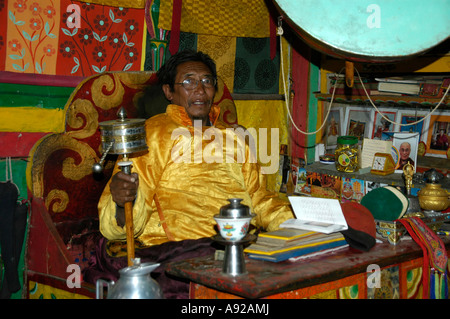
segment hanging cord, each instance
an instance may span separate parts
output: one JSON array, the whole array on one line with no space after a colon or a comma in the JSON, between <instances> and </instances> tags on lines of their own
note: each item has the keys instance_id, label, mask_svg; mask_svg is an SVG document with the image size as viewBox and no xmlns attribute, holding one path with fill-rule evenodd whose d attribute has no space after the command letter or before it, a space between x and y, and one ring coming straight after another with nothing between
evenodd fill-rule
<instances>
[{"instance_id":1,"label":"hanging cord","mask_svg":"<svg viewBox=\"0 0 450 319\"><path fill-rule=\"evenodd\" d=\"M19 195L20 195L20 191L18 186L13 182L12 165L11 157L6 157L5 166L5 178L6 182L11 182L17 189Z\"/></svg>"},{"instance_id":2,"label":"hanging cord","mask_svg":"<svg viewBox=\"0 0 450 319\"><path fill-rule=\"evenodd\" d=\"M364 85L359 73L357 69L355 68L356 74L357 72L358 77L363 89L371 104L380 115L387 121L393 124L395 124L401 126L411 126L419 123L423 121L433 114L441 104L442 104L446 97L449 91L450 87L450 84L447 88L443 96L436 106L425 116L421 119L415 122L409 123L399 123L391 120L381 113L378 108L374 103L368 93Z\"/></svg>"},{"instance_id":3,"label":"hanging cord","mask_svg":"<svg viewBox=\"0 0 450 319\"><path fill-rule=\"evenodd\" d=\"M5 168L5 177L6 181L10 181L13 182L12 169L11 161L11 157L6 157Z\"/></svg>"},{"instance_id":4,"label":"hanging cord","mask_svg":"<svg viewBox=\"0 0 450 319\"><path fill-rule=\"evenodd\" d=\"M326 115L322 124L319 129L313 132L305 132L298 128L293 119L290 110L290 106L289 108L290 103L289 94L287 94L286 80L284 72L284 62L282 48L282 38L283 30L281 25L282 17L278 17L278 24L277 33L280 37L280 47L281 53L280 51L281 61L281 67L283 83L283 87L285 94L285 103L287 111L290 121L297 131L303 134L307 135L311 135L315 134L320 131L321 131L327 121L333 103L336 86L336 82L334 86L331 99ZM343 71L341 70L339 74Z\"/></svg>"},{"instance_id":5,"label":"hanging cord","mask_svg":"<svg viewBox=\"0 0 450 319\"><path fill-rule=\"evenodd\" d=\"M277 35L280 37L280 45L281 67L283 82L283 87L285 94L285 103L287 111L290 121L296 130L301 133L307 135L312 135L317 133L321 131L327 121L332 105L334 101L335 92L338 80L333 86L331 98L325 118L319 129L313 132L305 132L298 128L293 119L291 114L289 104L290 106L289 94L287 94L286 79L285 80L284 67L283 55L282 38L283 33L282 24L282 18L281 15L278 19ZM375 105L367 91L357 69L355 68L359 80L362 85L363 89L371 104L378 113L387 121L393 124L401 126L410 126L415 125L423 121L433 114L437 109L441 105L445 99L450 89L450 84L447 88L443 96L437 105L433 109L433 110L421 119L415 122L409 123L399 123L391 120L380 112L377 106ZM338 78L344 69L343 67L337 75Z\"/></svg>"}]
</instances>

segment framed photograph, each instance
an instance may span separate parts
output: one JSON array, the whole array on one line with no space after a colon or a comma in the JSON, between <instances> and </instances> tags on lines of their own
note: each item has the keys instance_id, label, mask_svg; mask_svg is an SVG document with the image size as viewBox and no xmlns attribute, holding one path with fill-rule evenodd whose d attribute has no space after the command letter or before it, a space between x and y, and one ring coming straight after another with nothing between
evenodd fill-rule
<instances>
[{"instance_id":1,"label":"framed photograph","mask_svg":"<svg viewBox=\"0 0 450 319\"><path fill-rule=\"evenodd\" d=\"M328 116L326 126L325 141L325 145L327 152L332 151L336 148L337 144L337 137L343 135L343 127L342 123L344 122L344 107L332 107Z\"/></svg>"},{"instance_id":2,"label":"framed photograph","mask_svg":"<svg viewBox=\"0 0 450 319\"><path fill-rule=\"evenodd\" d=\"M390 132L394 130L395 126L394 124L386 120L383 116L384 116L393 122L396 122L397 116L397 111L390 109L379 109L380 113L375 110L374 113L374 118L372 131L371 138L378 140L391 140L393 135L386 134L382 134L386 132Z\"/></svg>"},{"instance_id":3,"label":"framed photograph","mask_svg":"<svg viewBox=\"0 0 450 319\"><path fill-rule=\"evenodd\" d=\"M424 141L426 144L429 125L429 117L423 120L429 112L425 111L407 110L398 110L398 118L397 122L403 125L400 125L396 125L395 130L398 132L414 132L419 133L419 141ZM404 125L405 124L409 124L414 123L420 121L419 123L411 125Z\"/></svg>"},{"instance_id":4,"label":"framed photograph","mask_svg":"<svg viewBox=\"0 0 450 319\"><path fill-rule=\"evenodd\" d=\"M393 143L393 147L398 151L399 157L395 172L398 173L403 173L403 166L408 162L414 166L414 172L416 172L417 154L418 150L419 138L419 133L413 133L399 132L394 134Z\"/></svg>"},{"instance_id":5,"label":"framed photograph","mask_svg":"<svg viewBox=\"0 0 450 319\"><path fill-rule=\"evenodd\" d=\"M427 145L428 149L426 154L431 156L440 157L448 157L448 153L450 141L450 112L442 112L438 113L434 112L430 117L428 132Z\"/></svg>"},{"instance_id":6,"label":"framed photograph","mask_svg":"<svg viewBox=\"0 0 450 319\"><path fill-rule=\"evenodd\" d=\"M349 106L346 108L345 123L345 134L358 137L358 141L362 142L364 138L371 138L372 134L372 127L374 112L374 108L367 108L355 106Z\"/></svg>"}]
</instances>

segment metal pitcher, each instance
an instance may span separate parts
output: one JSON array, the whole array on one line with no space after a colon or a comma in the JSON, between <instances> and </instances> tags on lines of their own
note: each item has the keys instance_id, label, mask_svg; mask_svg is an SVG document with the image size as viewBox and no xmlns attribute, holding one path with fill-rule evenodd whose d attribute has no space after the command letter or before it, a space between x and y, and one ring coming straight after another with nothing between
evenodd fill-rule
<instances>
[{"instance_id":1,"label":"metal pitcher","mask_svg":"<svg viewBox=\"0 0 450 319\"><path fill-rule=\"evenodd\" d=\"M133 266L127 267L120 270L119 269L120 277L117 282L104 280L105 279L98 279L96 283L96 299L103 299L103 290L106 285L107 288L107 299L163 299L163 293L158 283L154 279L150 277L150 273L160 265L159 263L146 263L140 264L139 258L135 258Z\"/></svg>"}]
</instances>

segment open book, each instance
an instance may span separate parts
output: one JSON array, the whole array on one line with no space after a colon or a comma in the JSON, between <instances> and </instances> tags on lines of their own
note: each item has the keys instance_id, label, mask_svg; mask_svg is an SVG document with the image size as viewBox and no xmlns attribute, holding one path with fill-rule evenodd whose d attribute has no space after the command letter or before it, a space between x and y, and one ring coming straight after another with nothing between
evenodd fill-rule
<instances>
[{"instance_id":1,"label":"open book","mask_svg":"<svg viewBox=\"0 0 450 319\"><path fill-rule=\"evenodd\" d=\"M335 199L320 198L301 196L291 196L288 197L296 217L295 219L290 219L281 224L280 227L289 228L293 228L316 231L328 234L348 229L348 226L342 211L339 200Z\"/></svg>"}]
</instances>

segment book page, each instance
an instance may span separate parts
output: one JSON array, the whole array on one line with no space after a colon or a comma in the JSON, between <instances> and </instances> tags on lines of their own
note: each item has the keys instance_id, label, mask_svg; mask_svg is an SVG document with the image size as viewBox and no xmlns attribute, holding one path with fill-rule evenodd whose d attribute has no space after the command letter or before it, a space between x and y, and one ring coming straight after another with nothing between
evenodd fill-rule
<instances>
[{"instance_id":1,"label":"book page","mask_svg":"<svg viewBox=\"0 0 450 319\"><path fill-rule=\"evenodd\" d=\"M387 141L370 139L364 138L361 159L361 168L372 167L373 160L375 153L379 152L382 153L386 153L391 154L392 141Z\"/></svg>"},{"instance_id":2,"label":"book page","mask_svg":"<svg viewBox=\"0 0 450 319\"><path fill-rule=\"evenodd\" d=\"M295 214L296 218L287 221L280 225L282 227L288 227L311 230L325 233L329 233L347 229L348 227L340 205L339 200L335 199L320 198L301 196L291 196L288 197Z\"/></svg>"}]
</instances>

